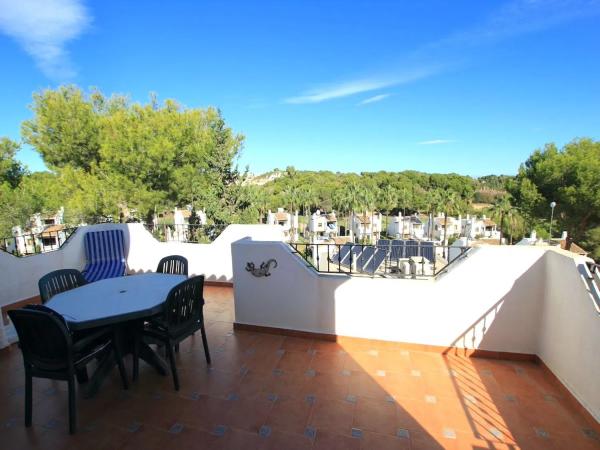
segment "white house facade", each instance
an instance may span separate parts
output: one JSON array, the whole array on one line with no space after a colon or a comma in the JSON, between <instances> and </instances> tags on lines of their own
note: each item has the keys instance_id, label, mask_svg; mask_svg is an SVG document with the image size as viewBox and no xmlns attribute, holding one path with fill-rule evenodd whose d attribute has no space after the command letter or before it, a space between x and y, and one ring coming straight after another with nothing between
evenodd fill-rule
<instances>
[{"instance_id":1,"label":"white house facade","mask_svg":"<svg viewBox=\"0 0 600 450\"><path fill-rule=\"evenodd\" d=\"M404 216L401 213L396 216L392 216L389 220L387 227L387 232L388 236L399 239L407 238L422 239L424 238L424 225L420 218L416 215Z\"/></svg>"},{"instance_id":2,"label":"white house facade","mask_svg":"<svg viewBox=\"0 0 600 450\"><path fill-rule=\"evenodd\" d=\"M381 213L377 212L372 213L367 211L364 213L359 214L355 213L352 216L352 229L355 239L360 242L366 240L371 242L375 242L380 238L382 229L382 221L383 217Z\"/></svg>"},{"instance_id":3,"label":"white house facade","mask_svg":"<svg viewBox=\"0 0 600 450\"><path fill-rule=\"evenodd\" d=\"M292 215L283 208L278 208L276 212L268 211L266 225L280 225L283 229L286 241L294 241L298 240L298 229L299 225L298 214L298 210Z\"/></svg>"},{"instance_id":4,"label":"white house facade","mask_svg":"<svg viewBox=\"0 0 600 450\"><path fill-rule=\"evenodd\" d=\"M334 211L328 214L318 210L311 215L308 225L309 238L314 239L322 239L326 240L338 236L338 224L336 215Z\"/></svg>"}]
</instances>

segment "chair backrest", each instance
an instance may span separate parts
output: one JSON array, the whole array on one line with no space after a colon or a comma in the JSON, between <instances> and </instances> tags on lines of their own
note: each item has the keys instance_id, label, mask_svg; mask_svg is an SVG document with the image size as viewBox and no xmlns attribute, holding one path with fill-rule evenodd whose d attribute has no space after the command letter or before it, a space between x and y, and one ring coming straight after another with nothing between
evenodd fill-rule
<instances>
[{"instance_id":1,"label":"chair backrest","mask_svg":"<svg viewBox=\"0 0 600 450\"><path fill-rule=\"evenodd\" d=\"M109 261L125 261L124 248L124 240L122 230L114 229L94 232L86 232L84 241L86 257L88 263L93 263Z\"/></svg>"},{"instance_id":2,"label":"chair backrest","mask_svg":"<svg viewBox=\"0 0 600 450\"><path fill-rule=\"evenodd\" d=\"M61 269L49 273L40 278L38 285L42 303L45 303L55 295L78 287L87 284L87 282L81 273L81 272L75 269Z\"/></svg>"},{"instance_id":3,"label":"chair backrest","mask_svg":"<svg viewBox=\"0 0 600 450\"><path fill-rule=\"evenodd\" d=\"M9 316L14 325L18 335L20 345L25 363L45 371L59 371L67 369L72 358L72 340L64 319L57 313L42 305L30 305L24 308L7 311Z\"/></svg>"},{"instance_id":4,"label":"chair backrest","mask_svg":"<svg viewBox=\"0 0 600 450\"><path fill-rule=\"evenodd\" d=\"M204 301L203 294L204 276L200 275L188 279L172 288L167 297L165 304L165 320L170 332L172 333L196 324L202 321L203 317L203 310Z\"/></svg>"},{"instance_id":5,"label":"chair backrest","mask_svg":"<svg viewBox=\"0 0 600 450\"><path fill-rule=\"evenodd\" d=\"M185 257L178 255L171 255L161 259L158 264L157 271L159 273L171 274L182 275L188 276L188 261Z\"/></svg>"}]
</instances>

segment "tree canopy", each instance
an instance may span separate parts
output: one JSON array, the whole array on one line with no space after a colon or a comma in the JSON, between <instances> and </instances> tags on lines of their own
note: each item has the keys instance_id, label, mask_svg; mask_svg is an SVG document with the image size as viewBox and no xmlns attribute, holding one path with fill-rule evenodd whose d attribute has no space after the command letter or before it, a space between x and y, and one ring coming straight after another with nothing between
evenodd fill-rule
<instances>
[{"instance_id":1,"label":"tree canopy","mask_svg":"<svg viewBox=\"0 0 600 450\"><path fill-rule=\"evenodd\" d=\"M589 139L581 139L570 142L560 149L553 144L548 144L542 149L538 149L521 165L517 178L508 185L514 201L530 220L548 222L551 212L550 203L554 201L556 205L554 218L561 229L567 230L569 235L600 257L600 241L595 236L600 233L596 230L600 225L600 142Z\"/></svg>"},{"instance_id":2,"label":"tree canopy","mask_svg":"<svg viewBox=\"0 0 600 450\"><path fill-rule=\"evenodd\" d=\"M124 208L135 211L142 219L156 209L191 204L205 209L213 219L225 223L240 219L240 214L244 208L235 185L240 177L236 163L244 138L226 125L220 111L214 108L201 109L183 107L172 99L159 104L153 96L148 104L133 103L126 97L118 95L107 97L95 89L87 94L72 85L34 94L32 107L33 117L22 125L23 141L38 151L61 185L69 192L67 209L84 221L104 216L117 217Z\"/></svg>"},{"instance_id":3,"label":"tree canopy","mask_svg":"<svg viewBox=\"0 0 600 450\"><path fill-rule=\"evenodd\" d=\"M534 227L540 235L547 237L551 202L556 201L554 230L566 230L582 246L600 258L600 142L589 139L576 140L559 149L553 143L535 151L521 166L517 176L489 175L478 178L456 174L425 173L416 171L343 173L327 171L301 171L290 165L283 171L276 170L255 180L238 171L237 163L245 138L228 127L218 108L186 108L172 99L160 103L152 94L147 104L136 103L122 95L106 96L96 89L86 92L75 86L64 86L35 93L31 107L33 117L22 124L22 142L39 152L48 168L48 172L28 173L15 157L22 143L0 137L0 234L8 236L13 225L24 225L32 213L56 211L64 205L66 220L71 224L121 218L124 213L146 221L152 213L189 205L195 210L203 209L213 224L256 223L268 210L283 206L309 214L317 208L347 213L377 209L388 214L407 213L444 214L489 213L499 219L503 235L516 239Z\"/></svg>"}]
</instances>

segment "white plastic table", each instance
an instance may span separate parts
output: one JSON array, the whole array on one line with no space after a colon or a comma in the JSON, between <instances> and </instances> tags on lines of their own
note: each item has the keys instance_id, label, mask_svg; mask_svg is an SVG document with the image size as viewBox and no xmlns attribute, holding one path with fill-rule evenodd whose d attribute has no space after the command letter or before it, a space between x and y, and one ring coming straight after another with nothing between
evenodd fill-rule
<instances>
[{"instance_id":1,"label":"white plastic table","mask_svg":"<svg viewBox=\"0 0 600 450\"><path fill-rule=\"evenodd\" d=\"M55 295L45 305L63 316L71 330L83 330L103 326L112 326L115 342L124 354L132 350L133 334L137 326L143 326L143 321L161 312L168 293L173 287L185 280L186 276L154 273L106 279L95 282ZM115 354L111 351L100 362L86 389L86 397L94 396L98 391L102 383L116 364ZM146 344L142 342L139 356L163 375L167 374L167 366L163 359Z\"/></svg>"},{"instance_id":2,"label":"white plastic table","mask_svg":"<svg viewBox=\"0 0 600 450\"><path fill-rule=\"evenodd\" d=\"M95 282L55 295L45 305L63 316L67 322L71 330L80 330L138 319L142 319L160 313L167 295L172 288L186 279L184 275L175 275L156 273L143 274L106 279Z\"/></svg>"}]
</instances>

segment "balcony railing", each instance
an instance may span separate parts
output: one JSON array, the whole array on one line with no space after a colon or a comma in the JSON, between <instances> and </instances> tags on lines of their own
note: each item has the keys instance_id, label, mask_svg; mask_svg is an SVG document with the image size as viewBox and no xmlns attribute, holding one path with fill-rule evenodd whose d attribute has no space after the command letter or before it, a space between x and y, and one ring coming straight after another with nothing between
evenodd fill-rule
<instances>
[{"instance_id":1,"label":"balcony railing","mask_svg":"<svg viewBox=\"0 0 600 450\"><path fill-rule=\"evenodd\" d=\"M146 223L144 225L149 232L151 232L156 239L162 242L200 243L209 243L215 240L228 225L222 224L201 225L195 224L160 224Z\"/></svg>"},{"instance_id":2,"label":"balcony railing","mask_svg":"<svg viewBox=\"0 0 600 450\"><path fill-rule=\"evenodd\" d=\"M0 250L18 257L34 255L58 250L68 241L71 236L79 227L67 227L56 231L44 231L40 233L26 233L22 235L0 238ZM145 228L158 240L162 242L207 243L214 241L227 226L221 225L158 224L146 223Z\"/></svg>"},{"instance_id":3,"label":"balcony railing","mask_svg":"<svg viewBox=\"0 0 600 450\"><path fill-rule=\"evenodd\" d=\"M14 255L20 257L33 255L57 250L65 244L77 229L79 227L68 227L54 231L45 231L38 233L26 233L21 235L4 238L0 238L0 250Z\"/></svg>"},{"instance_id":4,"label":"balcony railing","mask_svg":"<svg viewBox=\"0 0 600 450\"><path fill-rule=\"evenodd\" d=\"M471 247L446 246L424 241L379 240L377 245L353 244L314 244L292 243L290 245L298 255L319 272L340 274L378 276L415 279L435 277L444 271L452 264L466 256Z\"/></svg>"}]
</instances>

